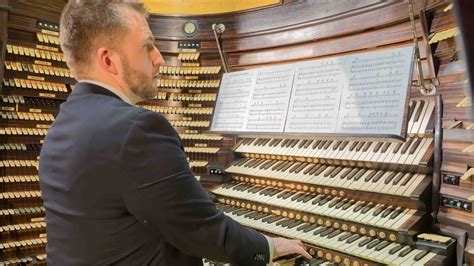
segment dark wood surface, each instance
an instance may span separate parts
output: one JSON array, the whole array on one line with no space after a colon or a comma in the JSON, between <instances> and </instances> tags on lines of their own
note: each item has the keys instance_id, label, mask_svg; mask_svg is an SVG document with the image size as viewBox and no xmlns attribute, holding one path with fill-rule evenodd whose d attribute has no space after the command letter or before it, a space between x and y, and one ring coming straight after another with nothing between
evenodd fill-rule
<instances>
[{"instance_id":1,"label":"dark wood surface","mask_svg":"<svg viewBox=\"0 0 474 266\"><path fill-rule=\"evenodd\" d=\"M3 68L5 57L5 50L7 37L8 27L7 29L8 21L8 16L10 9L10 8L8 4L8 0L0 0L0 81L2 81L4 76L4 66ZM0 94L2 93L3 89L3 81L0 85Z\"/></svg>"}]
</instances>

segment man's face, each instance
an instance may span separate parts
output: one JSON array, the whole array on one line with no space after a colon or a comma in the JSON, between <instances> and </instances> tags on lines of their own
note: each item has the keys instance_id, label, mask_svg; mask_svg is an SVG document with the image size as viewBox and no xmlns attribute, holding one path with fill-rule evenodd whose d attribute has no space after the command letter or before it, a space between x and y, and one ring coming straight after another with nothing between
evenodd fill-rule
<instances>
[{"instance_id":1,"label":"man's face","mask_svg":"<svg viewBox=\"0 0 474 266\"><path fill-rule=\"evenodd\" d=\"M125 42L122 44L118 44L121 48L119 53L120 57L122 73L122 78L129 90L135 94L141 100L151 99L157 95L157 86L156 82L158 78L158 67L165 63L160 53L154 44L154 39L147 22L143 16L131 10L124 11L124 16L130 24L130 29L121 39Z\"/></svg>"}]
</instances>

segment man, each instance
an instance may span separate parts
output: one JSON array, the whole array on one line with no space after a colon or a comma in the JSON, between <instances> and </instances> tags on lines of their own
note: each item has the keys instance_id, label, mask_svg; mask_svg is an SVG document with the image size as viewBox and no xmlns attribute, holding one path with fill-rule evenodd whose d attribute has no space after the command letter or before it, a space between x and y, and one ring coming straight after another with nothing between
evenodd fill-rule
<instances>
[{"instance_id":1,"label":"man","mask_svg":"<svg viewBox=\"0 0 474 266\"><path fill-rule=\"evenodd\" d=\"M154 44L154 39L146 20L147 15L143 5L131 0L73 0L66 5L61 18L60 33L61 45L68 65L79 82L60 111L45 140L40 157L40 184L46 209L48 265L201 265L201 257L244 265L257 265L269 263L272 258L292 253L298 253L310 258L300 241L281 238L268 238L253 230L240 225L216 209L190 170L178 136L170 124L159 114L133 106L136 102L156 96L157 68L165 62Z\"/></svg>"}]
</instances>

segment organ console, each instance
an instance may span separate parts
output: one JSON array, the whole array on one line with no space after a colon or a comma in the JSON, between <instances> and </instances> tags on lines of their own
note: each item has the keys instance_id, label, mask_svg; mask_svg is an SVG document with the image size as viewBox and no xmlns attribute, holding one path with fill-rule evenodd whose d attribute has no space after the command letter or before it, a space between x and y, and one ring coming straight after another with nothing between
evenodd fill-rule
<instances>
[{"instance_id":1,"label":"organ console","mask_svg":"<svg viewBox=\"0 0 474 266\"><path fill-rule=\"evenodd\" d=\"M240 223L269 235L300 239L314 259L288 256L274 260L276 265L474 265L474 186L474 124L472 114L472 99L461 49L457 40L462 30L456 22L455 8L449 0L414 1L411 17L407 1L360 0L356 1L301 1L285 0L275 5L231 13L184 16L151 15L149 21L156 43L167 64L159 68L160 75L157 98L139 103L139 107L158 112L168 119L180 136L191 168L204 186L212 193L220 210ZM58 45L57 24L62 5L53 0L42 6L35 1L0 0L0 62L4 66L0 71L1 113L0 128L0 264L45 264L45 223L37 172L38 157L42 142L61 104L75 86ZM374 137L320 134L315 131L334 127L335 109L329 108L347 98L331 98L331 89L320 84L336 84L350 74L323 65L315 71L307 70L299 72L301 79L292 79L288 72L264 72L255 80L245 77L245 73L286 64L298 64L316 60L331 62L337 57L399 49L415 43L420 47L407 101L405 135L397 141ZM249 131L261 129L279 130L287 121L293 132L269 134L242 132L234 134L208 132L212 123L220 120L238 125L249 124ZM297 86L303 95L295 93L291 107L297 106L288 116L292 121L277 120L282 117L280 105L284 86ZM255 85L257 95L242 104L252 101L254 116L249 118L242 110L229 105ZM193 21L199 30L189 36L180 31L184 21ZM379 77L353 82L360 91L369 88ZM378 66L369 64L351 69L356 72L372 73ZM218 97L226 94L221 83L230 86L227 102L216 107ZM273 113L266 112L265 99L275 99ZM305 108L317 110L308 117L296 112ZM228 69L234 76L229 81L221 77ZM436 95L425 95L429 88L436 89ZM208 266L222 263L205 260ZM311 88L320 88L319 93L311 93Z\"/></svg>"}]
</instances>

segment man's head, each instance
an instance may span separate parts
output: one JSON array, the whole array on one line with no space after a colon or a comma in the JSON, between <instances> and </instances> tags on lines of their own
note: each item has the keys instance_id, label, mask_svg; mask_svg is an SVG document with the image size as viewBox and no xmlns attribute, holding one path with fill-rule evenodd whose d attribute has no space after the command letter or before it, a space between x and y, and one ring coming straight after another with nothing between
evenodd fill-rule
<instances>
[{"instance_id":1,"label":"man's head","mask_svg":"<svg viewBox=\"0 0 474 266\"><path fill-rule=\"evenodd\" d=\"M60 23L60 35L61 47L65 55L66 61L78 80L89 79L100 81L113 86L123 91L134 102L150 98L156 96L156 80L159 65L164 63L163 58L155 46L153 36L146 20L148 14L143 5L135 0L70 0L63 11Z\"/></svg>"}]
</instances>

